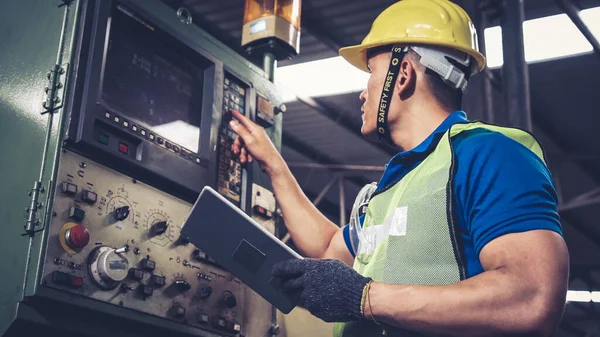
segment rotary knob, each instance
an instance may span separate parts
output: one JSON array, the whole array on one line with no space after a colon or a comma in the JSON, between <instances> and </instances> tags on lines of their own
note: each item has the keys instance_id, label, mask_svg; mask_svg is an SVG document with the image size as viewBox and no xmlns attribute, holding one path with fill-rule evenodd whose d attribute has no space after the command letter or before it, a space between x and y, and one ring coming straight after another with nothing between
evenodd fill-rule
<instances>
[{"instance_id":1,"label":"rotary knob","mask_svg":"<svg viewBox=\"0 0 600 337\"><path fill-rule=\"evenodd\" d=\"M128 260L126 258L120 251L110 247L104 246L95 249L89 256L89 271L92 278L101 288L108 289L114 289L128 276L129 268Z\"/></svg>"},{"instance_id":2,"label":"rotary knob","mask_svg":"<svg viewBox=\"0 0 600 337\"><path fill-rule=\"evenodd\" d=\"M228 291L224 293L222 297L222 303L227 307L231 309L237 306L237 300L235 296L230 292Z\"/></svg>"},{"instance_id":3,"label":"rotary knob","mask_svg":"<svg viewBox=\"0 0 600 337\"><path fill-rule=\"evenodd\" d=\"M77 224L69 229L65 232L65 241L69 247L73 249L78 250L83 248L88 245L90 239L90 235L88 230L81 224Z\"/></svg>"},{"instance_id":4,"label":"rotary knob","mask_svg":"<svg viewBox=\"0 0 600 337\"><path fill-rule=\"evenodd\" d=\"M126 219L129 216L130 212L130 207L128 206L124 206L117 208L115 211L115 217L117 221L122 221Z\"/></svg>"},{"instance_id":5,"label":"rotary knob","mask_svg":"<svg viewBox=\"0 0 600 337\"><path fill-rule=\"evenodd\" d=\"M212 294L213 292L213 288L209 286L205 287L200 288L199 295L201 299L205 299L209 298Z\"/></svg>"},{"instance_id":6,"label":"rotary knob","mask_svg":"<svg viewBox=\"0 0 600 337\"><path fill-rule=\"evenodd\" d=\"M183 292L191 289L191 286L187 281L183 280L175 280L173 284L175 288L176 289L180 292Z\"/></svg>"},{"instance_id":7,"label":"rotary knob","mask_svg":"<svg viewBox=\"0 0 600 337\"><path fill-rule=\"evenodd\" d=\"M160 235L164 234L167 230L169 225L169 222L167 221L161 221L153 225L155 235Z\"/></svg>"}]
</instances>

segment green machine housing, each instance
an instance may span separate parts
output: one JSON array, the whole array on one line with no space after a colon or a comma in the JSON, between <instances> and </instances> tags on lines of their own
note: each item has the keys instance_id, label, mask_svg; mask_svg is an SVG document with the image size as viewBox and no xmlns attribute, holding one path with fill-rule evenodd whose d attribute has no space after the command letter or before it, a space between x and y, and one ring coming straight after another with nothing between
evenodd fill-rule
<instances>
[{"instance_id":1,"label":"green machine housing","mask_svg":"<svg viewBox=\"0 0 600 337\"><path fill-rule=\"evenodd\" d=\"M201 188L210 185L274 233L278 216L270 184L256 164L242 166L229 151L235 136L228 126L232 110L238 110L263 125L277 148L281 149L282 105L280 93L265 72L195 25L187 8L174 9L162 0L7 0L0 2L0 145L1 165L0 214L2 218L0 298L0 336L31 336L38 334L69 336L265 336L271 333L277 317L272 307L178 232Z\"/></svg>"}]
</instances>

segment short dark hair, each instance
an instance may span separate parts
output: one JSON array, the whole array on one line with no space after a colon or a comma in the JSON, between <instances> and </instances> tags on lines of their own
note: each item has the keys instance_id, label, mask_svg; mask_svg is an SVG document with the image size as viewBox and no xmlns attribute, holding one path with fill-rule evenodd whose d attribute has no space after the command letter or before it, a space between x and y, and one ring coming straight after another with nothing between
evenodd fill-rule
<instances>
[{"instance_id":1,"label":"short dark hair","mask_svg":"<svg viewBox=\"0 0 600 337\"><path fill-rule=\"evenodd\" d=\"M462 107L463 92L460 90L445 82L440 75L428 68L425 68L425 79L430 91L440 104L453 111L460 110ZM418 62L421 57L411 49L407 54L412 60Z\"/></svg>"}]
</instances>

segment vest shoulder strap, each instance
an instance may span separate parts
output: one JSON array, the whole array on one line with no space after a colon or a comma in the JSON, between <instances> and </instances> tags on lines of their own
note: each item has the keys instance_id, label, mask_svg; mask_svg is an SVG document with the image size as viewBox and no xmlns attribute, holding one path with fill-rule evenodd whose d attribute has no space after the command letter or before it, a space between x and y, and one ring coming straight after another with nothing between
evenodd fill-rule
<instances>
[{"instance_id":1,"label":"vest shoulder strap","mask_svg":"<svg viewBox=\"0 0 600 337\"><path fill-rule=\"evenodd\" d=\"M526 131L516 128L499 126L476 121L478 122L460 123L454 124L448 131L451 138L465 131L481 128L500 133L516 141L532 151L546 164L546 160L544 152L540 144L532 134Z\"/></svg>"}]
</instances>

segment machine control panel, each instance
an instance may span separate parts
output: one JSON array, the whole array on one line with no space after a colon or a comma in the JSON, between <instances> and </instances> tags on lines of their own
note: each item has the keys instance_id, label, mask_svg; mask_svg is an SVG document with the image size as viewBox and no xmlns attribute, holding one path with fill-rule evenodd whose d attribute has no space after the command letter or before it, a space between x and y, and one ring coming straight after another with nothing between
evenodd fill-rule
<instances>
[{"instance_id":1,"label":"machine control panel","mask_svg":"<svg viewBox=\"0 0 600 337\"><path fill-rule=\"evenodd\" d=\"M240 281L218 266L216 262L180 235L179 228L189 213L191 205L168 194L114 171L72 152L65 152L62 156L58 179L60 183L54 204L55 215L51 225L46 257L43 282L47 286L149 314L166 319L209 330L222 335L235 335L241 333L244 302L244 286Z\"/></svg>"},{"instance_id":2,"label":"machine control panel","mask_svg":"<svg viewBox=\"0 0 600 337\"><path fill-rule=\"evenodd\" d=\"M217 182L218 192L239 206L241 201L242 171L242 167L238 160L234 158L231 151L231 147L236 136L229 126L232 116L231 110L236 110L246 115L246 86L240 81L226 73L223 85L224 89L223 100L223 116L219 134L219 147L218 180Z\"/></svg>"}]
</instances>

